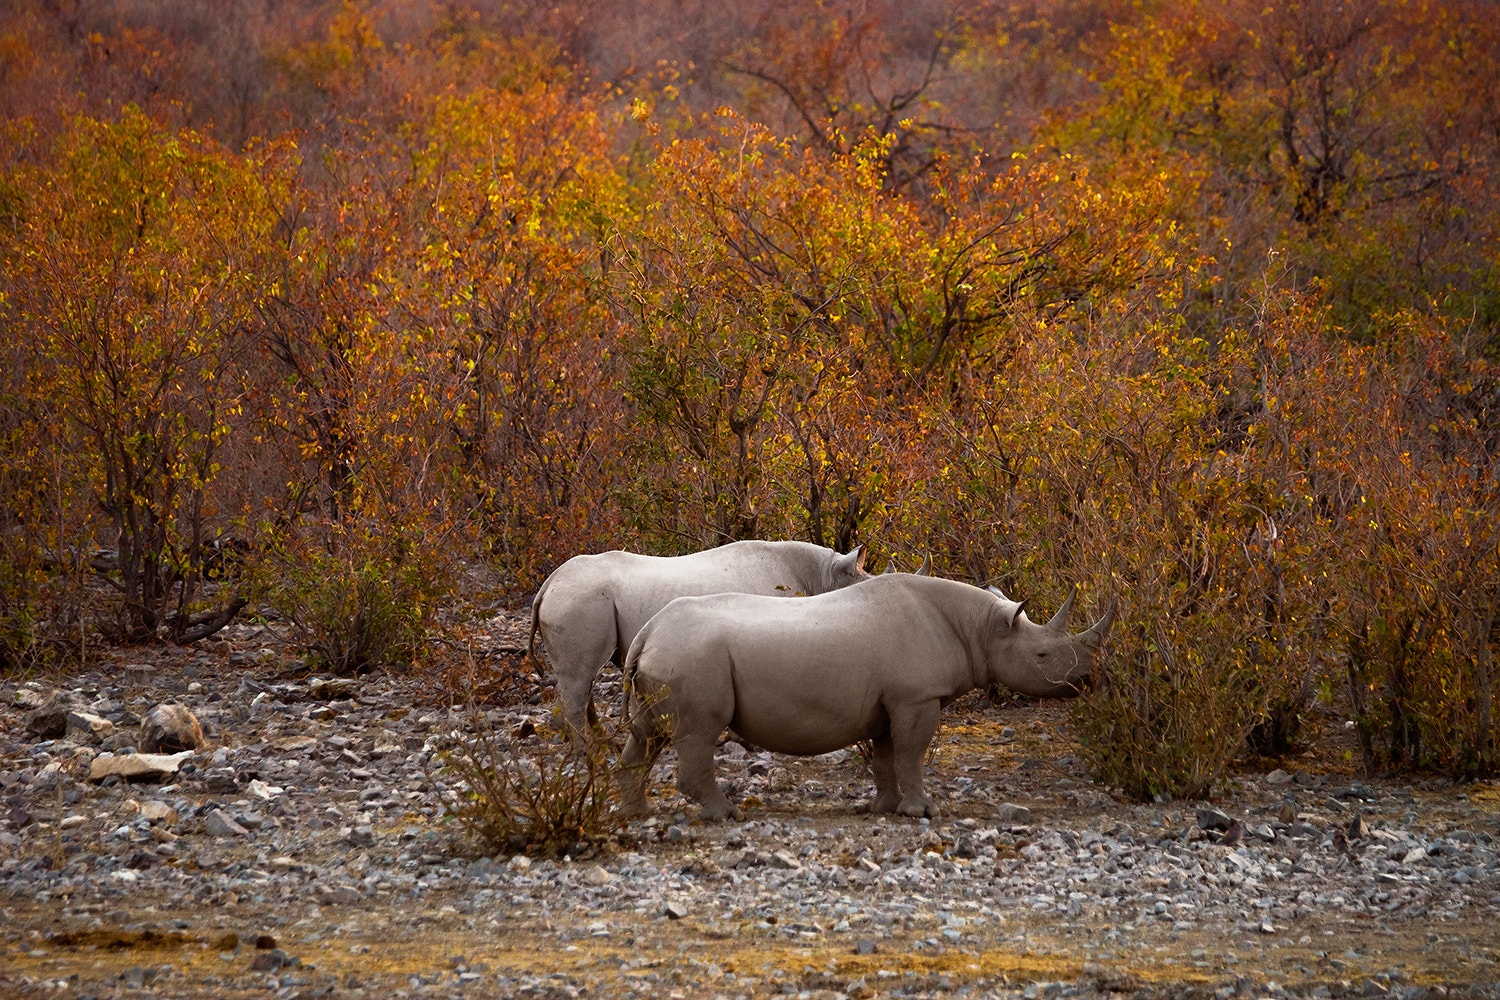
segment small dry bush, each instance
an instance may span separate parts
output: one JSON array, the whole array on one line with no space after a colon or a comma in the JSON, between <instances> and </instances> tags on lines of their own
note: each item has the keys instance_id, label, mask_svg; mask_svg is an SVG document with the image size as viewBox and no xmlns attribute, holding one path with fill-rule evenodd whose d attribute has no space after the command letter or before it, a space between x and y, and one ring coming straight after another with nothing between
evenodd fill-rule
<instances>
[{"instance_id":1,"label":"small dry bush","mask_svg":"<svg viewBox=\"0 0 1500 1000\"><path fill-rule=\"evenodd\" d=\"M58 665L79 660L82 654L80 630L68 622L55 605L49 605L16 586L13 575L5 569L0 569L0 675L15 673L30 674L50 669Z\"/></svg>"},{"instance_id":2,"label":"small dry bush","mask_svg":"<svg viewBox=\"0 0 1500 1000\"><path fill-rule=\"evenodd\" d=\"M450 732L439 747L437 757L442 763L444 809L488 854L579 855L599 848L624 829L624 820L612 809L613 773L603 741L553 740L545 729L528 734L500 732L482 712L470 713L467 733Z\"/></svg>"},{"instance_id":3,"label":"small dry bush","mask_svg":"<svg viewBox=\"0 0 1500 1000\"><path fill-rule=\"evenodd\" d=\"M433 525L418 517L393 515L385 517L350 517L337 525L315 525L299 534L284 536L274 545L263 571L268 573L268 599L288 621L291 643L316 667L343 676L359 674L383 665L406 666L413 661L437 610L456 578L451 538L441 525Z\"/></svg>"}]
</instances>

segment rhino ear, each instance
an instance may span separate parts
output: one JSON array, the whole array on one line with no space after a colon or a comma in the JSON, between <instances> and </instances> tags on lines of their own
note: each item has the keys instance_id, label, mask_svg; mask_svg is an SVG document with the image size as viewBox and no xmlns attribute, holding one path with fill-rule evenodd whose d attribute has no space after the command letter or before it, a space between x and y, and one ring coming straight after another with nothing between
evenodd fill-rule
<instances>
[{"instance_id":1,"label":"rhino ear","mask_svg":"<svg viewBox=\"0 0 1500 1000\"><path fill-rule=\"evenodd\" d=\"M1012 631L1016 628L1019 618L1024 610L1027 601L1023 599L1022 601L1016 602L1009 619L1009 626Z\"/></svg>"},{"instance_id":2,"label":"rhino ear","mask_svg":"<svg viewBox=\"0 0 1500 1000\"><path fill-rule=\"evenodd\" d=\"M915 575L924 576L928 576L932 575L932 563L930 553L925 553L920 567L915 571Z\"/></svg>"},{"instance_id":3,"label":"rhino ear","mask_svg":"<svg viewBox=\"0 0 1500 1000\"><path fill-rule=\"evenodd\" d=\"M856 575L864 573L864 557L863 546L857 546L846 554L836 556L834 562L835 567L842 571L850 571Z\"/></svg>"},{"instance_id":4,"label":"rhino ear","mask_svg":"<svg viewBox=\"0 0 1500 1000\"><path fill-rule=\"evenodd\" d=\"M994 585L989 585L986 589L991 593L1000 598L1001 600L1010 601L1010 599L1001 589Z\"/></svg>"}]
</instances>

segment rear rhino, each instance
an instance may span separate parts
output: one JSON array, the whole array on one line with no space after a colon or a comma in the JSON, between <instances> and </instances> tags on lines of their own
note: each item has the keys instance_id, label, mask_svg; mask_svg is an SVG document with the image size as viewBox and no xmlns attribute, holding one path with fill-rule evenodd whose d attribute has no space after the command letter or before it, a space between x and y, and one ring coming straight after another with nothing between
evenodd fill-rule
<instances>
[{"instance_id":1,"label":"rear rhino","mask_svg":"<svg viewBox=\"0 0 1500 1000\"><path fill-rule=\"evenodd\" d=\"M805 756L827 753L866 740L873 740L876 793L870 811L933 816L936 808L923 791L923 758L938 726L942 706L970 690L998 683L1034 696L1069 696L1079 692L1114 617L1114 601L1098 624L1077 636L1066 632L1074 596L1044 626L1029 621L1019 604L998 593L943 579L899 574L881 576L840 592L788 603L739 593L674 600L636 635L626 661L630 734L620 764L627 775L623 813L646 812L645 789L651 767L669 736L677 751L678 786L711 821L740 815L714 779L712 751L725 727L770 751Z\"/></svg>"},{"instance_id":2,"label":"rear rhino","mask_svg":"<svg viewBox=\"0 0 1500 1000\"><path fill-rule=\"evenodd\" d=\"M533 601L529 648L534 656L538 632L546 645L566 721L577 731L586 732L598 719L592 696L593 681L607 663L621 665L632 639L650 618L676 597L734 592L786 597L823 594L871 577L864 571L859 547L847 554L804 542L750 540L678 557L657 557L617 551L574 557L555 570L544 582Z\"/></svg>"}]
</instances>

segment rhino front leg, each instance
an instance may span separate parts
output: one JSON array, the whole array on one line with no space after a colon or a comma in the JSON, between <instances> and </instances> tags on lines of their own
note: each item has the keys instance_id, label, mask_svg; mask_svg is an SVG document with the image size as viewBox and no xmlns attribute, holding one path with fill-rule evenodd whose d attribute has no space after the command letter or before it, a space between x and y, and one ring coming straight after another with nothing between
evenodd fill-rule
<instances>
[{"instance_id":1,"label":"rhino front leg","mask_svg":"<svg viewBox=\"0 0 1500 1000\"><path fill-rule=\"evenodd\" d=\"M936 807L925 794L923 786L924 759L938 726L941 716L941 707L937 700L913 706L891 714L891 741L893 745L894 769L901 791L901 798L896 810L899 814L914 817L937 817Z\"/></svg>"}]
</instances>

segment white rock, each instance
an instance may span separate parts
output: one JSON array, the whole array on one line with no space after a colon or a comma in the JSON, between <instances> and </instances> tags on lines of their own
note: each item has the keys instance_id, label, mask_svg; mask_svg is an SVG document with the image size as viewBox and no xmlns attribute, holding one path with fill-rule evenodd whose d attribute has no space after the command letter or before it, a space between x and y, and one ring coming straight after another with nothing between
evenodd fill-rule
<instances>
[{"instance_id":1,"label":"white rock","mask_svg":"<svg viewBox=\"0 0 1500 1000\"><path fill-rule=\"evenodd\" d=\"M176 773L182 762L193 755L193 751L184 751L179 753L167 755L153 754L100 755L93 760L90 769L90 779L97 781L111 775L140 780L162 779Z\"/></svg>"}]
</instances>

